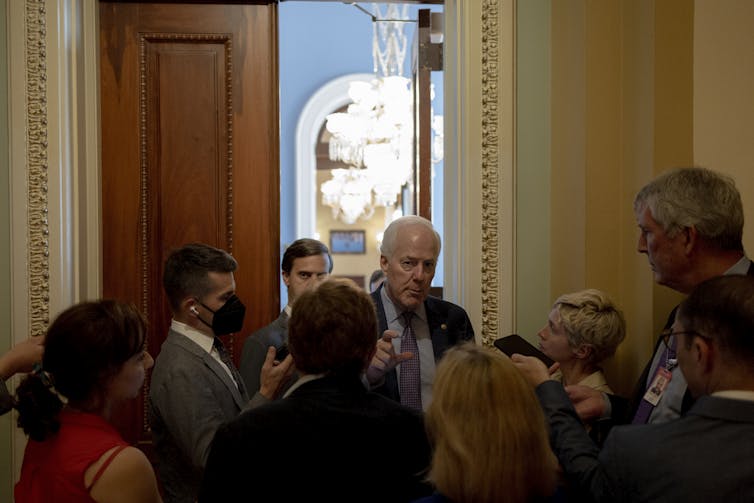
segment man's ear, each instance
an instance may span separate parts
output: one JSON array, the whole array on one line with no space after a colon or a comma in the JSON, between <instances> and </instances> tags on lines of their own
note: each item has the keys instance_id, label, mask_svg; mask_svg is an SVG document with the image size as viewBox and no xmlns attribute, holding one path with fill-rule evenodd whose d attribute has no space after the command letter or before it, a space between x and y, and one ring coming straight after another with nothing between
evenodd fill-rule
<instances>
[{"instance_id":1,"label":"man's ear","mask_svg":"<svg viewBox=\"0 0 754 503\"><path fill-rule=\"evenodd\" d=\"M290 286L290 275L288 272L284 271L282 271L282 277L285 285L288 287Z\"/></svg>"},{"instance_id":2,"label":"man's ear","mask_svg":"<svg viewBox=\"0 0 754 503\"><path fill-rule=\"evenodd\" d=\"M694 226L690 226L688 227L684 227L682 231L681 231L685 239L684 246L685 251L687 255L691 253L698 244L698 232Z\"/></svg>"},{"instance_id":3,"label":"man's ear","mask_svg":"<svg viewBox=\"0 0 754 503\"><path fill-rule=\"evenodd\" d=\"M187 297L181 301L180 308L180 313L185 313L189 316L194 315L198 315L198 307L196 306L197 302L194 297Z\"/></svg>"},{"instance_id":4,"label":"man's ear","mask_svg":"<svg viewBox=\"0 0 754 503\"><path fill-rule=\"evenodd\" d=\"M692 352L701 370L705 373L711 372L714 366L714 362L716 350L715 346L707 339L699 336L695 336L692 342Z\"/></svg>"},{"instance_id":5,"label":"man's ear","mask_svg":"<svg viewBox=\"0 0 754 503\"><path fill-rule=\"evenodd\" d=\"M380 259L380 266L382 270L386 275L387 273L388 265L389 261L387 257L381 254Z\"/></svg>"}]
</instances>

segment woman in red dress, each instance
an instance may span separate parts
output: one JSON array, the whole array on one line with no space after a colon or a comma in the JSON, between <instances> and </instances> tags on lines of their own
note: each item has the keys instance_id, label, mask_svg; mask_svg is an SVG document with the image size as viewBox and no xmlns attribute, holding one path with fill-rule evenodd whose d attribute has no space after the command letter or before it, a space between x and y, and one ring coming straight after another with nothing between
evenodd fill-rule
<instances>
[{"instance_id":1,"label":"woman in red dress","mask_svg":"<svg viewBox=\"0 0 754 503\"><path fill-rule=\"evenodd\" d=\"M146 326L142 314L132 305L106 300L76 304L62 312L47 330L42 366L26 377L17 390L18 423L29 437L24 456L20 479L15 488L15 502L20 503L94 502L103 503L126 502L161 502L154 472L145 455L138 449L127 444L109 421L117 405L138 395L153 360L145 348Z\"/></svg>"}]
</instances>

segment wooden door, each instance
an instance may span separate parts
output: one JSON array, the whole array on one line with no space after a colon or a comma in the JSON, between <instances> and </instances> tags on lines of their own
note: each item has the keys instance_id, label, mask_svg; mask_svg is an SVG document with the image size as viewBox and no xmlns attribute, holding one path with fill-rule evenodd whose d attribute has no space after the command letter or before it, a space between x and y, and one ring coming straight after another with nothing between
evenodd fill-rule
<instances>
[{"instance_id":1,"label":"wooden door","mask_svg":"<svg viewBox=\"0 0 754 503\"><path fill-rule=\"evenodd\" d=\"M244 337L276 317L279 307L279 213L277 27L276 5L185 5L102 2L100 6L100 78L102 142L103 296L135 302L149 319L149 351L156 356L169 328L170 315L161 284L163 264L169 251L188 242L202 242L230 251L240 263L236 276L238 295L248 307L243 330L226 343L238 358ZM142 396L117 414L116 424L129 442L149 442L144 385Z\"/></svg>"}]
</instances>

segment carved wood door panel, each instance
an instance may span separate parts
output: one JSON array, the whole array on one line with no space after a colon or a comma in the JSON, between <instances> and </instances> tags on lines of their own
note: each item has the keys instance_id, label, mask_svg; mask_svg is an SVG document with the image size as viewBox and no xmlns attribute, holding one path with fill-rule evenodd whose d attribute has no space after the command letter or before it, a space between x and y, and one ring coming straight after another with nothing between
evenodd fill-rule
<instances>
[{"instance_id":1,"label":"carved wood door panel","mask_svg":"<svg viewBox=\"0 0 754 503\"><path fill-rule=\"evenodd\" d=\"M248 307L244 329L228 342L237 360L245 336L277 316L279 305L279 193L277 23L276 5L185 5L104 2L100 4L100 80L102 139L103 296L131 301L141 308L149 319L149 352L156 357L169 327L170 315L160 282L166 255L174 248L189 242L204 242L230 251L240 263L236 276L238 295ZM145 404L146 384L141 396L116 414L118 427L129 442L149 443Z\"/></svg>"}]
</instances>

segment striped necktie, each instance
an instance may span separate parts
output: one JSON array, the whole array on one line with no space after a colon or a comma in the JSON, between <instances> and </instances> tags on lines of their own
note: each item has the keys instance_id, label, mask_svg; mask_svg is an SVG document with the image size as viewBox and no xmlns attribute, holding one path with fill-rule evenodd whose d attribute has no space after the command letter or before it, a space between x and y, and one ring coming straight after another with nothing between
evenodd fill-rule
<instances>
[{"instance_id":1,"label":"striped necktie","mask_svg":"<svg viewBox=\"0 0 754 503\"><path fill-rule=\"evenodd\" d=\"M218 353L222 362L226 365L239 391L243 395L245 392L245 388L243 380L234 365L222 342L221 342L219 338L215 337L213 346Z\"/></svg>"}]
</instances>

